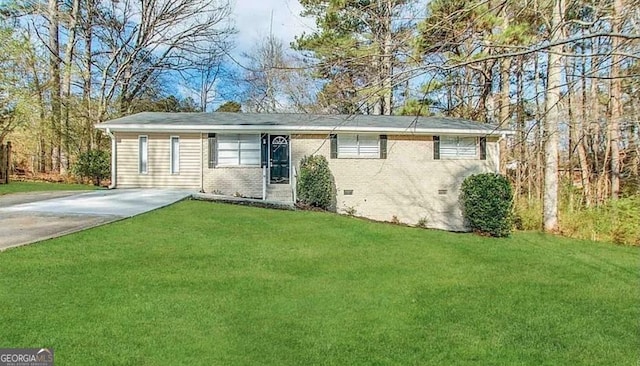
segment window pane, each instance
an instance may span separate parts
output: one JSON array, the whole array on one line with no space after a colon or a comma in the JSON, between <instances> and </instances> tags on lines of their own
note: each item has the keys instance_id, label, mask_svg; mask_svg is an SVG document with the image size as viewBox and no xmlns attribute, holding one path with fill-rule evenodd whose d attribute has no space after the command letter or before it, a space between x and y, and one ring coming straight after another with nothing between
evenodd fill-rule
<instances>
[{"instance_id":1,"label":"window pane","mask_svg":"<svg viewBox=\"0 0 640 366\"><path fill-rule=\"evenodd\" d=\"M441 136L440 141L441 148L442 146L451 147L456 147L457 145L457 137L449 136Z\"/></svg>"},{"instance_id":2,"label":"window pane","mask_svg":"<svg viewBox=\"0 0 640 366\"><path fill-rule=\"evenodd\" d=\"M261 152L260 149L254 150L256 149L252 150L242 150L240 154L240 165L259 165L260 163Z\"/></svg>"},{"instance_id":3,"label":"window pane","mask_svg":"<svg viewBox=\"0 0 640 366\"><path fill-rule=\"evenodd\" d=\"M225 150L237 150L238 148L238 141L236 140L231 141L227 140L223 140L221 138L218 142L218 149Z\"/></svg>"},{"instance_id":4,"label":"window pane","mask_svg":"<svg viewBox=\"0 0 640 366\"><path fill-rule=\"evenodd\" d=\"M140 136L139 139L139 173L147 173L148 157L148 150L147 137L145 136Z\"/></svg>"},{"instance_id":5,"label":"window pane","mask_svg":"<svg viewBox=\"0 0 640 366\"><path fill-rule=\"evenodd\" d=\"M442 136L440 139L440 157L459 158L472 158L476 157L477 151L477 139L473 137Z\"/></svg>"},{"instance_id":6,"label":"window pane","mask_svg":"<svg viewBox=\"0 0 640 366\"><path fill-rule=\"evenodd\" d=\"M214 168L215 164L215 158L216 138L214 137L209 137L208 140L208 168Z\"/></svg>"},{"instance_id":7,"label":"window pane","mask_svg":"<svg viewBox=\"0 0 640 366\"><path fill-rule=\"evenodd\" d=\"M171 140L171 174L175 174L179 172L179 138L177 137L172 137Z\"/></svg>"},{"instance_id":8,"label":"window pane","mask_svg":"<svg viewBox=\"0 0 640 366\"><path fill-rule=\"evenodd\" d=\"M232 135L218 135L218 165L224 166L253 165L260 165L261 151L261 146L260 135L256 134L236 134Z\"/></svg>"},{"instance_id":9,"label":"window pane","mask_svg":"<svg viewBox=\"0 0 640 366\"><path fill-rule=\"evenodd\" d=\"M458 157L472 158L476 156L476 137L460 137L458 140Z\"/></svg>"},{"instance_id":10,"label":"window pane","mask_svg":"<svg viewBox=\"0 0 640 366\"><path fill-rule=\"evenodd\" d=\"M238 158L237 156L229 157L224 157L219 155L218 158L217 164L220 166L234 166L238 165Z\"/></svg>"},{"instance_id":11,"label":"window pane","mask_svg":"<svg viewBox=\"0 0 640 366\"><path fill-rule=\"evenodd\" d=\"M239 154L238 155L238 150L219 150L218 153L218 162L220 165L224 161L228 162L231 161L233 165L234 164L238 164Z\"/></svg>"},{"instance_id":12,"label":"window pane","mask_svg":"<svg viewBox=\"0 0 640 366\"><path fill-rule=\"evenodd\" d=\"M357 135L344 135L340 134L337 136L338 152L338 158L345 157L357 157L358 153L357 142Z\"/></svg>"},{"instance_id":13,"label":"window pane","mask_svg":"<svg viewBox=\"0 0 640 366\"><path fill-rule=\"evenodd\" d=\"M241 150L248 149L260 149L260 136L258 135L240 135L239 138L240 144L240 148Z\"/></svg>"},{"instance_id":14,"label":"window pane","mask_svg":"<svg viewBox=\"0 0 640 366\"><path fill-rule=\"evenodd\" d=\"M359 156L369 158L379 158L380 154L378 136L362 135L358 135L359 151Z\"/></svg>"},{"instance_id":15,"label":"window pane","mask_svg":"<svg viewBox=\"0 0 640 366\"><path fill-rule=\"evenodd\" d=\"M458 151L458 157L470 158L474 158L476 156L476 152L475 148L459 148Z\"/></svg>"}]
</instances>

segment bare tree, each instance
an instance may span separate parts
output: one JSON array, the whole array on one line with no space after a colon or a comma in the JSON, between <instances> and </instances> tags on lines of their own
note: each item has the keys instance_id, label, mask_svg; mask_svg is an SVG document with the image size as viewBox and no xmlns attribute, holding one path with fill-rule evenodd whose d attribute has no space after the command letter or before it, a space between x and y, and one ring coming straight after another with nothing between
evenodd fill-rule
<instances>
[{"instance_id":1,"label":"bare tree","mask_svg":"<svg viewBox=\"0 0 640 366\"><path fill-rule=\"evenodd\" d=\"M611 84L610 115L609 127L608 131L611 154L611 199L618 199L620 191L620 176L621 170L619 146L620 124L622 117L622 82L620 78L620 65L622 57L618 53L620 50L621 40L614 36L611 41L612 52L611 65ZM620 33L622 29L621 25L623 17L623 0L613 0L613 7L612 32L616 33Z\"/></svg>"},{"instance_id":2,"label":"bare tree","mask_svg":"<svg viewBox=\"0 0 640 366\"><path fill-rule=\"evenodd\" d=\"M48 45L49 51L50 92L51 106L51 126L55 139L53 158L53 169L60 174L61 168L62 152L61 147L62 143L61 118L61 84L59 34L59 5L58 0L48 0L48 7L49 33L49 41Z\"/></svg>"},{"instance_id":3,"label":"bare tree","mask_svg":"<svg viewBox=\"0 0 640 366\"><path fill-rule=\"evenodd\" d=\"M554 232L558 230L558 195L559 185L558 181L559 137L559 121L561 117L560 104L562 81L563 62L561 45L555 45L549 49L548 56L547 88L545 99L545 169L543 211L543 224L545 231ZM563 28L564 0L555 0L552 12L549 29L550 33L549 39L552 44L563 38Z\"/></svg>"},{"instance_id":4,"label":"bare tree","mask_svg":"<svg viewBox=\"0 0 640 366\"><path fill-rule=\"evenodd\" d=\"M160 0L142 1L126 0L121 2L111 2L110 7L99 10L101 27L94 28L95 36L104 48L102 55L96 58L96 67L100 73L100 84L97 91L99 95L97 121L103 121L112 105L117 101L119 114L127 113L134 99L142 94L148 86L158 78L160 73L169 70L183 70L192 68L194 59L207 53L210 44L224 42L234 32L228 21L231 10L230 4L225 1L210 0L197 2L189 0Z\"/></svg>"},{"instance_id":5,"label":"bare tree","mask_svg":"<svg viewBox=\"0 0 640 366\"><path fill-rule=\"evenodd\" d=\"M63 136L64 153L61 154L62 160L61 164L63 169L67 172L70 167L70 112L72 99L71 94L72 64L74 60L74 54L76 42L76 31L78 20L80 4L80 0L72 0L71 9L67 24L68 31L66 48L63 61L64 69L62 80L62 93L63 109L62 118L64 127Z\"/></svg>"},{"instance_id":6,"label":"bare tree","mask_svg":"<svg viewBox=\"0 0 640 366\"><path fill-rule=\"evenodd\" d=\"M285 60L286 57L282 41L272 35L270 35L261 40L257 41L253 50L242 55L249 61L243 76L243 82L245 86L244 98L244 103L252 112L274 113L285 109L285 96L283 96L281 86L285 81L287 75L285 71L288 67Z\"/></svg>"},{"instance_id":7,"label":"bare tree","mask_svg":"<svg viewBox=\"0 0 640 366\"><path fill-rule=\"evenodd\" d=\"M199 103L199 107L201 111L205 112L209 111L211 105L217 96L216 91L217 84L225 72L223 65L224 58L228 50L228 44L224 43L220 45L213 44L209 46L205 54L196 58L193 62L192 69L186 70L182 73L184 84L191 94L195 94Z\"/></svg>"}]
</instances>

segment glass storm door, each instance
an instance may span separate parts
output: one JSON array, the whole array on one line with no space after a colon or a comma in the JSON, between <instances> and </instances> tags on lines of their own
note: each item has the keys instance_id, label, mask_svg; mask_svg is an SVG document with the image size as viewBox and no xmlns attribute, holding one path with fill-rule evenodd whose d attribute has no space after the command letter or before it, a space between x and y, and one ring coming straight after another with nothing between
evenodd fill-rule
<instances>
[{"instance_id":1,"label":"glass storm door","mask_svg":"<svg viewBox=\"0 0 640 366\"><path fill-rule=\"evenodd\" d=\"M289 184L289 140L288 136L278 135L270 135L270 184Z\"/></svg>"}]
</instances>

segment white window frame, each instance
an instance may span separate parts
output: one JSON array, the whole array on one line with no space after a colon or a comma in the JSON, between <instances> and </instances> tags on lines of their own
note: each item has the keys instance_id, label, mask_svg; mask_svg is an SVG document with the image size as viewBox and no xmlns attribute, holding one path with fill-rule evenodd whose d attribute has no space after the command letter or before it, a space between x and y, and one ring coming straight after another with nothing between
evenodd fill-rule
<instances>
[{"instance_id":1,"label":"white window frame","mask_svg":"<svg viewBox=\"0 0 640 366\"><path fill-rule=\"evenodd\" d=\"M171 175L175 175L179 174L180 170L180 137L178 136L170 136L169 143L170 141L170 157L169 162L170 160L170 167L169 167ZM174 161L174 155L176 155L174 151L174 140L177 140L177 161Z\"/></svg>"},{"instance_id":2,"label":"white window frame","mask_svg":"<svg viewBox=\"0 0 640 366\"><path fill-rule=\"evenodd\" d=\"M446 160L447 159L467 159L472 160L479 159L479 138L472 136L443 135L442 135L439 142L439 149L440 159ZM462 144L462 139L469 140L473 139L474 143L474 151L473 155L468 153L469 145ZM453 154L450 152L453 151Z\"/></svg>"},{"instance_id":3,"label":"white window frame","mask_svg":"<svg viewBox=\"0 0 640 366\"><path fill-rule=\"evenodd\" d=\"M149 166L149 140L148 135L138 135L138 168L139 174L144 174L144 175L148 174ZM144 151L142 149L142 142L143 138L145 142ZM144 163L144 169L142 168Z\"/></svg>"},{"instance_id":4,"label":"white window frame","mask_svg":"<svg viewBox=\"0 0 640 366\"><path fill-rule=\"evenodd\" d=\"M337 134L337 158L375 159L380 159L380 135L356 134ZM367 148L371 148L371 146L363 145L361 143L361 138L364 137L369 138L366 140L373 140L374 137L377 143L376 152L369 152L363 151ZM355 149L355 152L345 152L343 151L348 148ZM350 146L344 146L354 140L355 138L355 144Z\"/></svg>"},{"instance_id":5,"label":"white window frame","mask_svg":"<svg viewBox=\"0 0 640 366\"><path fill-rule=\"evenodd\" d=\"M216 166L223 167L261 167L261 157L262 151L261 138L261 134L217 134L216 141ZM220 163L221 157L225 151L237 151L237 160L232 163ZM250 149L243 149L241 136L249 136L255 139L256 148ZM243 150L247 152L251 151L255 154L257 151L257 157L256 161L249 164L246 163L242 164ZM235 137L235 143L237 143L237 147L232 149L220 149L220 144L228 144L231 137Z\"/></svg>"}]
</instances>

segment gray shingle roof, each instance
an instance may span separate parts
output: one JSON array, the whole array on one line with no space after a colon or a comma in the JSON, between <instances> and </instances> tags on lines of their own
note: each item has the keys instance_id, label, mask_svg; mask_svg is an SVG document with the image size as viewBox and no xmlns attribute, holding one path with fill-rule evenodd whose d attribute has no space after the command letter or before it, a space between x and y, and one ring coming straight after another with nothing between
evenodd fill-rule
<instances>
[{"instance_id":1,"label":"gray shingle roof","mask_svg":"<svg viewBox=\"0 0 640 366\"><path fill-rule=\"evenodd\" d=\"M372 131L383 132L387 131L397 133L404 131L408 133L417 132L441 132L487 134L511 133L511 131L500 129L494 125L486 124L463 119L436 116L424 117L402 116L364 115L322 115L283 113L277 114L241 113L216 112L212 113L182 113L144 112L105 122L96 126L97 128L119 130L203 130L234 129L261 130L311 131Z\"/></svg>"}]
</instances>

